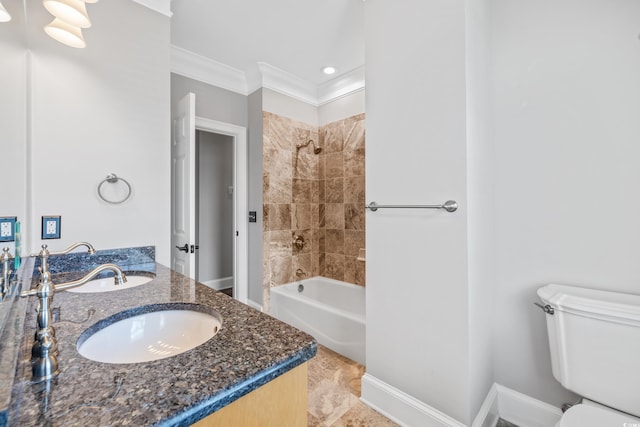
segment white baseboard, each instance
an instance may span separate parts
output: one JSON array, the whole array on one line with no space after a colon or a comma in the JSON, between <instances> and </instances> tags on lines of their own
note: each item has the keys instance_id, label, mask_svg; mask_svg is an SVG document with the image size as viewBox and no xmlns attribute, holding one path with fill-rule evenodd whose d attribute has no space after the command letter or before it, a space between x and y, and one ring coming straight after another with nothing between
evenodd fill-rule
<instances>
[{"instance_id":1,"label":"white baseboard","mask_svg":"<svg viewBox=\"0 0 640 427\"><path fill-rule=\"evenodd\" d=\"M262 312L263 310L263 306L249 299L247 301L247 305L257 310Z\"/></svg>"},{"instance_id":2,"label":"white baseboard","mask_svg":"<svg viewBox=\"0 0 640 427\"><path fill-rule=\"evenodd\" d=\"M490 389L480 409L473 422L471 427L495 427L500 417L498 405L498 395L497 384L494 383Z\"/></svg>"},{"instance_id":3,"label":"white baseboard","mask_svg":"<svg viewBox=\"0 0 640 427\"><path fill-rule=\"evenodd\" d=\"M215 290L219 290L231 288L233 287L234 280L233 276L229 277L218 279L206 281L202 281L201 283Z\"/></svg>"},{"instance_id":4,"label":"white baseboard","mask_svg":"<svg viewBox=\"0 0 640 427\"><path fill-rule=\"evenodd\" d=\"M493 427L499 417L520 427L547 427L554 426L562 416L562 411L558 408L546 403L498 384L493 384L477 416L471 427Z\"/></svg>"},{"instance_id":5,"label":"white baseboard","mask_svg":"<svg viewBox=\"0 0 640 427\"><path fill-rule=\"evenodd\" d=\"M418 426L425 427L464 427L464 424L439 411L369 374L365 373L361 380L362 394L361 401L400 425L410 427ZM552 427L561 419L562 411L558 408L516 391L494 383L490 390L471 427L496 427L499 417L521 427Z\"/></svg>"},{"instance_id":6,"label":"white baseboard","mask_svg":"<svg viewBox=\"0 0 640 427\"><path fill-rule=\"evenodd\" d=\"M464 424L433 408L396 388L365 372L361 382L362 394L361 401L387 417L402 426L413 427L417 426L426 427L465 427Z\"/></svg>"}]
</instances>

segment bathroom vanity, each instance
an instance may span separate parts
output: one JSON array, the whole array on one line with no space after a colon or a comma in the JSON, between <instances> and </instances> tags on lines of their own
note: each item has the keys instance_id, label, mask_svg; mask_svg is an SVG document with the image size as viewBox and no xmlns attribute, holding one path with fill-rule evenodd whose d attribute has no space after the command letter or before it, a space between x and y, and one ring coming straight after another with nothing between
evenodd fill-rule
<instances>
[{"instance_id":1,"label":"bathroom vanity","mask_svg":"<svg viewBox=\"0 0 640 427\"><path fill-rule=\"evenodd\" d=\"M31 379L31 348L34 342L36 298L17 299L13 306L27 310L23 320L12 314L11 325L23 328L24 334L13 338L17 345L17 362L9 406L4 421L11 426L62 425L66 427L94 425L122 425L211 426L215 425L306 426L307 402L307 361L316 354L316 342L312 337L271 317L154 262L143 262L122 266L123 270L156 275L150 283L115 291L98 293L56 292L52 306L56 309L54 325L58 348L59 375L50 380L34 383ZM189 351L167 358L149 362L118 364L96 362L79 355L76 346L81 335L91 326L118 313L134 315L150 305L173 307L178 303L194 304L215 310L221 319L221 326L214 337ZM80 278L85 272L52 272L54 284ZM24 270L21 280L33 287L37 282L37 271L32 275ZM30 257L23 267L34 270L34 259ZM58 261L51 259L51 267Z\"/></svg>"}]
</instances>

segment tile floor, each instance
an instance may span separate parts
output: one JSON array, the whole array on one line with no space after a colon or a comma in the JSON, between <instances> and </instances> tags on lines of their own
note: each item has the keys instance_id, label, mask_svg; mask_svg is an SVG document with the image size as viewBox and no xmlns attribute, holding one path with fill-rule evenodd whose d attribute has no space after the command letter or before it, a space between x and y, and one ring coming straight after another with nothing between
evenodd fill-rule
<instances>
[{"instance_id":1,"label":"tile floor","mask_svg":"<svg viewBox=\"0 0 640 427\"><path fill-rule=\"evenodd\" d=\"M359 399L361 392L361 378L365 370L364 366L357 363L332 351L325 347L318 345L317 355L309 361L308 370L308 427L389 427L398 425L362 403Z\"/></svg>"},{"instance_id":2,"label":"tile floor","mask_svg":"<svg viewBox=\"0 0 640 427\"><path fill-rule=\"evenodd\" d=\"M319 344L317 355L309 361L308 370L308 427L393 427L398 425L359 401L361 393L361 378L365 371L365 367L352 360L338 354ZM496 427L519 427L500 418Z\"/></svg>"}]
</instances>

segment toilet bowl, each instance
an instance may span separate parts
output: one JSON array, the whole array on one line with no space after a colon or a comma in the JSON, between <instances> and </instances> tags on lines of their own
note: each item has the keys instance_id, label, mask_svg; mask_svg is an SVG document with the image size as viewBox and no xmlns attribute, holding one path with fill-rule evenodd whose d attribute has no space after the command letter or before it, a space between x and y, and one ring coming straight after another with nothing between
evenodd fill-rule
<instances>
[{"instance_id":1,"label":"toilet bowl","mask_svg":"<svg viewBox=\"0 0 640 427\"><path fill-rule=\"evenodd\" d=\"M556 423L555 427L625 427L640 427L640 419L602 406L586 401L581 404L574 405L564 413L561 419Z\"/></svg>"},{"instance_id":2,"label":"toilet bowl","mask_svg":"<svg viewBox=\"0 0 640 427\"><path fill-rule=\"evenodd\" d=\"M571 286L549 284L537 290L542 302L546 318L553 376L566 388L583 397L583 403L573 406L565 412L555 427L640 427L640 356L640 295L618 293Z\"/></svg>"}]
</instances>

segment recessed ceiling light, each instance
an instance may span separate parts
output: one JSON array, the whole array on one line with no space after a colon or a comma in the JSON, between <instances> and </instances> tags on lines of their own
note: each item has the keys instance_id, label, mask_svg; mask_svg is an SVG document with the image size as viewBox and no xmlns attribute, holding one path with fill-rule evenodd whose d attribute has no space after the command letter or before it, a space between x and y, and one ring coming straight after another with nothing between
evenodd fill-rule
<instances>
[{"instance_id":1,"label":"recessed ceiling light","mask_svg":"<svg viewBox=\"0 0 640 427\"><path fill-rule=\"evenodd\" d=\"M325 74L330 75L334 74L336 72L336 68L331 66L327 66L322 68L322 72Z\"/></svg>"}]
</instances>

